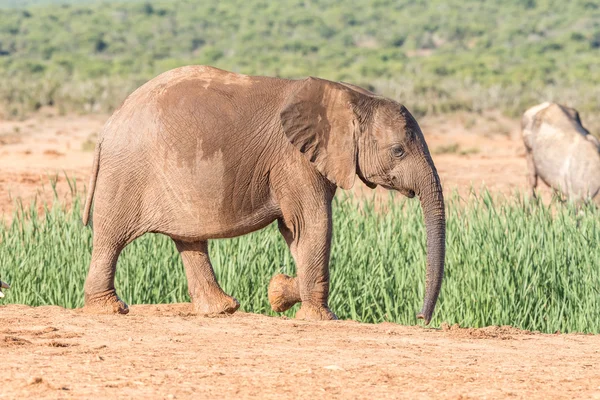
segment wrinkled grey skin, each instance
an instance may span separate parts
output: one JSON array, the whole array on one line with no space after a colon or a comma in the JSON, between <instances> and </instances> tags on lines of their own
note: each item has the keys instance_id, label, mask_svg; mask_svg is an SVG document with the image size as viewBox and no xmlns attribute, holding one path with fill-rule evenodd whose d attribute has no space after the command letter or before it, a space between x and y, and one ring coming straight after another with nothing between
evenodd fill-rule
<instances>
[{"instance_id":1,"label":"wrinkled grey skin","mask_svg":"<svg viewBox=\"0 0 600 400\"><path fill-rule=\"evenodd\" d=\"M549 186L573 202L578 203L593 199L600 205L600 143L582 125L578 112L574 109L557 104L546 102L526 110L522 119L522 134L526 150L529 175L529 183L534 195L539 177Z\"/></svg>"},{"instance_id":2,"label":"wrinkled grey skin","mask_svg":"<svg viewBox=\"0 0 600 400\"><path fill-rule=\"evenodd\" d=\"M236 299L224 293L215 278L208 254L208 239L235 237L260 229L276 220L296 262L299 299L303 304L295 317L316 320L336 318L328 308L330 243L332 234L331 203L337 187L348 189L353 186L356 176L372 188L378 185L399 191L410 197L418 194L424 212L427 235L427 263L426 292L420 317L429 322L435 307L443 276L445 251L445 225L444 202L439 178L419 126L403 105L354 86L313 78L290 80L236 74L205 66L189 66L166 72L137 89L111 117L100 134L83 219L87 225L91 204L94 198L94 232L92 260L85 286L85 309L94 312L128 313L127 305L118 298L114 286L115 267L121 250L134 239L147 232L163 233L173 239L184 263L190 295L196 311L203 314L235 312L239 305Z\"/></svg>"}]
</instances>

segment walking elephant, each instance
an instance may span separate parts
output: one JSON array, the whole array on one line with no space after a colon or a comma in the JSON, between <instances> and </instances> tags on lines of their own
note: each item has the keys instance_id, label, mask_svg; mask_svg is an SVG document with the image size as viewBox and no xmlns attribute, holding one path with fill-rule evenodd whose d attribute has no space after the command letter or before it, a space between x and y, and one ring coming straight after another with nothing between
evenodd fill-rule
<instances>
[{"instance_id":1,"label":"walking elephant","mask_svg":"<svg viewBox=\"0 0 600 400\"><path fill-rule=\"evenodd\" d=\"M138 88L109 119L99 137L95 152L92 175L82 220L88 224L91 205L94 199L94 229L92 258L85 286L85 309L92 312L127 313L129 308L116 294L114 280L117 257L126 245L146 232L162 233L173 239L183 261L193 306L198 314L233 313L239 306L238 300L223 292L216 279L209 258L207 240L239 236L265 227L276 220L295 260L297 271L288 300L284 290L272 299L274 308L280 311L301 300L297 318L323 320L337 318L328 306L330 245L332 233L331 203L337 187L350 190L357 177L372 188L378 185L398 191L409 197L419 196L423 210L427 234L427 253L426 292L420 318L430 322L439 293L443 275L445 251L445 224L444 201L440 181L419 125L403 105L354 86L311 77L299 80L292 80L236 74L205 66L188 66L166 72Z\"/></svg>"},{"instance_id":2,"label":"walking elephant","mask_svg":"<svg viewBox=\"0 0 600 400\"><path fill-rule=\"evenodd\" d=\"M560 192L569 199L578 203L586 200L593 199L600 205L600 142L583 127L578 112L574 109L557 104L545 102L529 109L524 114L522 120L522 135L526 150L530 186L533 192L537 186L538 177L542 179L548 186Z\"/></svg>"}]
</instances>

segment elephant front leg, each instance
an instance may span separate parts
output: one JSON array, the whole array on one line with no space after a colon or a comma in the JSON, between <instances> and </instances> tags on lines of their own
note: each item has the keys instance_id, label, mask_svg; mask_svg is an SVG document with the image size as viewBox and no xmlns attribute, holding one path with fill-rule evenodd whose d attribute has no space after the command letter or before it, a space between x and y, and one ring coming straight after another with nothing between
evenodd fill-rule
<instances>
[{"instance_id":1,"label":"elephant front leg","mask_svg":"<svg viewBox=\"0 0 600 400\"><path fill-rule=\"evenodd\" d=\"M276 274L270 281L268 289L268 298L272 309L276 312L282 312L286 311L301 301L298 278L289 276L284 274Z\"/></svg>"},{"instance_id":2,"label":"elephant front leg","mask_svg":"<svg viewBox=\"0 0 600 400\"><path fill-rule=\"evenodd\" d=\"M217 281L208 254L208 243L204 241L190 243L181 241L175 240L176 246L182 258L188 283L188 289L193 305L194 309L197 313L205 315L214 314L230 314L235 312L239 307L239 302L234 298L228 295L222 290Z\"/></svg>"},{"instance_id":3,"label":"elephant front leg","mask_svg":"<svg viewBox=\"0 0 600 400\"><path fill-rule=\"evenodd\" d=\"M273 277L269 286L269 301L274 311L281 312L290 308L298 302L302 302L301 308L296 315L297 319L318 320L327 320L338 319L328 306L329 284L329 259L331 236L331 218L329 214L317 222L304 221L294 228L290 229L286 223L279 221L279 228L288 245L296 263L298 276L293 278L280 274Z\"/></svg>"}]
</instances>

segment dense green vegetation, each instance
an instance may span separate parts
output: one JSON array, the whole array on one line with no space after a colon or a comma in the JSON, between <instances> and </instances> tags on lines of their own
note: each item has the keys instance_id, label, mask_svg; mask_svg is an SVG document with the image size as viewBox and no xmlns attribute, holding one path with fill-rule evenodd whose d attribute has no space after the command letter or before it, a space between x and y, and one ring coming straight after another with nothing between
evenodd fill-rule
<instances>
[{"instance_id":1,"label":"dense green vegetation","mask_svg":"<svg viewBox=\"0 0 600 400\"><path fill-rule=\"evenodd\" d=\"M600 91L600 4L591 0L560 1L556 0L465 1L459 0L373 0L349 3L338 0L312 0L199 2L190 0L139 2L113 2L38 0L20 1L0 0L0 100L6 116L18 116L50 103L64 110L109 111L120 103L127 94L144 81L163 71L183 64L208 64L243 73L297 77L312 75L364 85L403 102L417 114L500 108L510 115L520 115L526 107L551 98L579 108L588 124L595 125Z\"/></svg>"},{"instance_id":2,"label":"dense green vegetation","mask_svg":"<svg viewBox=\"0 0 600 400\"><path fill-rule=\"evenodd\" d=\"M10 9L12 8L21 9L33 6L56 6L82 4L101 3L113 2L117 0L0 0L0 9Z\"/></svg>"},{"instance_id":3,"label":"dense green vegetation","mask_svg":"<svg viewBox=\"0 0 600 400\"><path fill-rule=\"evenodd\" d=\"M447 267L439 303L432 325L448 322L474 327L505 324L532 330L570 332L574 331L600 333L600 319L596 318L600 305L600 228L600 210L593 208L576 211L571 206L554 203L549 206L516 198L493 200L486 192L481 196L465 200L455 196L448 202ZM334 205L334 235L331 263L332 290L330 304L339 317L368 322L391 321L407 324L416 324L415 314L420 307L424 291L425 235L420 207L418 201L402 201L391 197L385 212L375 212L373 201L367 201L359 207L356 201L349 198L338 199ZM78 199L70 212L57 205L50 208L41 219L32 208L20 208L10 226L0 225L0 277L12 284L3 303L54 304L69 307L81 307L83 300L83 285L91 253L92 230L81 225L80 204ZM232 240L211 241L211 257L219 280L225 290L240 300L242 310L270 314L266 291L270 277L278 271L294 275L293 261L275 225L262 231ZM185 277L180 259L171 240L161 235L146 235L132 243L120 257L117 273L117 290L129 304L188 301Z\"/></svg>"}]
</instances>

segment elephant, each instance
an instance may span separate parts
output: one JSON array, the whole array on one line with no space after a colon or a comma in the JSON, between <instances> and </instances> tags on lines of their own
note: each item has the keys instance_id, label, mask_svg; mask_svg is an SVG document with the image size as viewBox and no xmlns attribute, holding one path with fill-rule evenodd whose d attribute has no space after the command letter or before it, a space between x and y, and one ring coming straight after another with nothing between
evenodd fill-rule
<instances>
[{"instance_id":1,"label":"elephant","mask_svg":"<svg viewBox=\"0 0 600 400\"><path fill-rule=\"evenodd\" d=\"M117 295L114 284L115 269L120 252L127 244L147 232L164 234L173 239L183 262L193 309L198 314L234 313L240 305L237 299L225 293L217 282L208 254L208 240L240 236L263 228L276 221L294 259L298 277L287 280L298 293L289 299L280 299L272 306L279 311L301 301L295 318L313 320L337 319L328 306L330 248L332 233L332 200L337 188L351 189L357 177L369 187L379 186L402 193L410 198L418 195L424 214L427 238L426 284L423 307L417 318L430 322L440 291L445 263L445 213L442 186L422 132L416 120L403 105L353 85L311 77L297 80L239 74L207 66L185 66L168 71L152 79L133 92L107 121L99 135L94 156L93 168L83 213L83 224L88 225L91 205L94 201L92 257L84 287L84 310L94 313L128 313L128 306Z\"/></svg>"},{"instance_id":2,"label":"elephant","mask_svg":"<svg viewBox=\"0 0 600 400\"><path fill-rule=\"evenodd\" d=\"M600 142L584 128L577 110L555 103L546 102L530 108L524 113L521 123L521 131L526 150L526 156L528 167L528 181L534 197L539 177L545 183L556 191L575 203L580 204L591 199L600 205Z\"/></svg>"}]
</instances>

